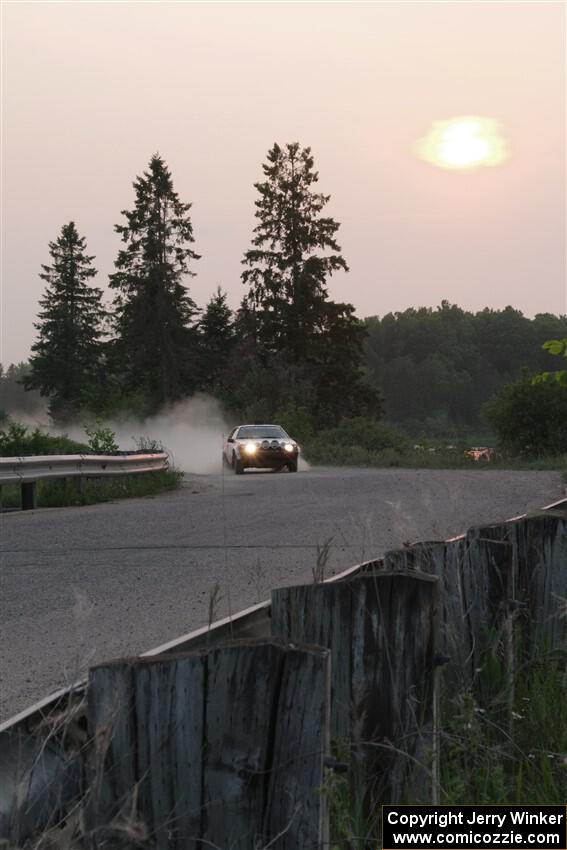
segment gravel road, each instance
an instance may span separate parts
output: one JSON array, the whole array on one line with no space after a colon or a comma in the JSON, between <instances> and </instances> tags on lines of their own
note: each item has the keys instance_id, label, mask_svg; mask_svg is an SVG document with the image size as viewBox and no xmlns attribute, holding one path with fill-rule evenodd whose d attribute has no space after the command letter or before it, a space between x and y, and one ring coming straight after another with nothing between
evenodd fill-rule
<instances>
[{"instance_id":1,"label":"gravel road","mask_svg":"<svg viewBox=\"0 0 567 850\"><path fill-rule=\"evenodd\" d=\"M187 474L182 490L160 496L85 507L2 514L0 519L1 541L0 716L5 719L55 689L81 677L90 663L146 650L206 623L210 591L218 581L221 595L214 618L235 612L268 596L272 587L310 580L319 545L332 537L328 573L334 572L409 541L447 538L474 524L502 520L549 503L565 495L560 475L552 472L388 470L318 468L292 475L248 471L243 477Z\"/></svg>"}]
</instances>

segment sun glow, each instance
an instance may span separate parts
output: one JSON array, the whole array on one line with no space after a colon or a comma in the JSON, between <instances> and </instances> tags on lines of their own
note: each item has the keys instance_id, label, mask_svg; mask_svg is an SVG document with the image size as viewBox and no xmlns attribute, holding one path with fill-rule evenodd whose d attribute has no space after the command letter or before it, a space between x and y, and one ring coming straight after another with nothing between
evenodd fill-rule
<instances>
[{"instance_id":1,"label":"sun glow","mask_svg":"<svg viewBox=\"0 0 567 850\"><path fill-rule=\"evenodd\" d=\"M484 166L497 166L508 158L508 147L506 141L501 135L499 123L493 119L475 116L464 116L441 121L434 122L426 136L417 143L417 152L420 157L431 164L442 168L456 170L469 170Z\"/></svg>"}]
</instances>

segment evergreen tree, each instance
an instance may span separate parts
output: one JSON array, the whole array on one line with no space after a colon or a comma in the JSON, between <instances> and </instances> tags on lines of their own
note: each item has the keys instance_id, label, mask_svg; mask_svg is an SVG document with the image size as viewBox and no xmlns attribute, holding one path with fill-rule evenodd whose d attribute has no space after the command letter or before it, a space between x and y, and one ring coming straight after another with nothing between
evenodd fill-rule
<instances>
[{"instance_id":1,"label":"evergreen tree","mask_svg":"<svg viewBox=\"0 0 567 850\"><path fill-rule=\"evenodd\" d=\"M156 410L163 404L192 393L197 384L196 355L197 336L194 321L198 311L183 283L183 278L194 274L189 268L189 262L200 258L189 246L194 242L192 225L189 213L191 205L181 202L173 187L171 174L162 158L154 154L146 172L134 182L136 199L133 211L123 211L127 224L114 226L126 247L120 250L115 265L117 270L111 277L111 287L119 291L115 301L117 336L114 352L129 391L145 393L149 410Z\"/></svg>"},{"instance_id":2,"label":"evergreen tree","mask_svg":"<svg viewBox=\"0 0 567 850\"><path fill-rule=\"evenodd\" d=\"M101 338L105 313L101 302L102 292L87 282L97 274L92 264L94 257L86 255L86 240L78 234L74 222L62 226L61 234L57 240L48 244L53 264L42 266L40 277L48 284L40 304L39 321L35 325L39 337L33 346L29 372L24 379L25 389L39 389L41 395L49 397L49 414L58 421L68 421L79 411L82 397L96 380L101 354Z\"/></svg>"},{"instance_id":3,"label":"evergreen tree","mask_svg":"<svg viewBox=\"0 0 567 850\"><path fill-rule=\"evenodd\" d=\"M349 270L334 236L340 225L334 219L321 215L331 196L314 192L312 187L318 180L310 148L301 149L297 142L281 148L276 143L268 154L268 163L263 165L266 182L254 184L260 196L256 203L258 224L254 231L253 248L246 252L243 262L248 268L242 274L243 282L250 285L249 300L255 305L261 321L261 340L268 351L282 351L298 360L308 354L314 334L325 321L327 293L326 289L327 279L335 270Z\"/></svg>"},{"instance_id":4,"label":"evergreen tree","mask_svg":"<svg viewBox=\"0 0 567 850\"><path fill-rule=\"evenodd\" d=\"M313 405L315 414L340 417L341 413L378 413L380 396L361 384L362 347L365 334L363 324L356 319L352 305L333 302L329 299L327 289L329 277L338 270L349 271L335 237L339 224L323 212L331 196L314 191L318 178L310 148L302 148L295 142L282 148L276 143L268 154L268 161L263 167L265 181L254 185L260 195L256 202L258 224L254 231L253 247L244 255L242 281L249 286L248 302L256 317L258 354L264 361L275 356L278 361L284 360L304 371L314 387Z\"/></svg>"},{"instance_id":5,"label":"evergreen tree","mask_svg":"<svg viewBox=\"0 0 567 850\"><path fill-rule=\"evenodd\" d=\"M218 286L215 294L210 300L199 323L199 342L202 361L201 380L203 388L213 392L222 392L225 384L227 368L234 344L235 334L232 312L227 303L227 296Z\"/></svg>"}]
</instances>

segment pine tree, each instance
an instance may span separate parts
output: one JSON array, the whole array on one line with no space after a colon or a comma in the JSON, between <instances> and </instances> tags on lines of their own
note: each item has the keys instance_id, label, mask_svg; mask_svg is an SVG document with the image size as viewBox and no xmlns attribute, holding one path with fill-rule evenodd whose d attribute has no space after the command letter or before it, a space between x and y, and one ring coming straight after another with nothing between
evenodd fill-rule
<instances>
[{"instance_id":1,"label":"pine tree","mask_svg":"<svg viewBox=\"0 0 567 850\"><path fill-rule=\"evenodd\" d=\"M39 389L42 395L49 397L49 409L51 417L62 422L69 421L79 410L82 398L96 380L101 356L101 341L105 312L101 303L102 292L88 283L97 273L92 264L94 257L86 255L86 239L79 236L74 222L62 226L61 234L57 240L48 244L53 264L42 266L41 279L47 283L47 289L40 303L39 321L35 325L39 337L32 347L30 362L30 372L24 379L25 389Z\"/></svg>"},{"instance_id":2,"label":"pine tree","mask_svg":"<svg viewBox=\"0 0 567 850\"><path fill-rule=\"evenodd\" d=\"M204 389L214 393L222 392L226 379L226 371L234 344L235 337L234 324L232 312L227 303L227 296L219 286L215 294L210 300L199 322L199 343L202 364L201 373L201 383Z\"/></svg>"},{"instance_id":3,"label":"pine tree","mask_svg":"<svg viewBox=\"0 0 567 850\"><path fill-rule=\"evenodd\" d=\"M197 383L196 353L197 335L194 322L198 310L183 283L183 278L195 276L189 267L189 262L200 258L189 246L194 242L192 225L189 213L192 204L182 203L173 188L171 174L162 158L156 154L151 159L148 170L134 182L136 199L133 211L123 211L127 224L114 226L127 247L120 250L115 265L117 270L111 277L111 287L119 291L115 301L117 337L113 355L118 359L128 391L144 391L150 411L193 392Z\"/></svg>"},{"instance_id":4,"label":"pine tree","mask_svg":"<svg viewBox=\"0 0 567 850\"><path fill-rule=\"evenodd\" d=\"M333 302L328 298L328 278L336 271L349 271L335 237L340 225L323 212L331 196L314 191L318 178L310 148L294 143L281 148L277 143L269 152L267 164L262 165L266 181L255 184L259 197L256 202L258 224L254 231L253 247L244 255L242 281L249 286L248 306L255 311L257 348L259 357L265 361L275 358L280 366L283 360L304 371L314 386L313 407L317 416L359 412L357 405L361 404L365 413L379 408L379 399L360 385L360 368L363 358L364 326L355 318L353 305Z\"/></svg>"},{"instance_id":5,"label":"pine tree","mask_svg":"<svg viewBox=\"0 0 567 850\"><path fill-rule=\"evenodd\" d=\"M242 275L243 282L250 285L249 298L260 314L261 328L260 339L267 351L283 351L297 361L308 355L313 336L324 322L327 279L335 270L349 270L335 239L339 224L321 213L331 197L312 190L318 178L310 148L302 148L295 142L282 148L276 143L268 154L268 163L263 165L266 182L254 184L260 196L256 203L258 224L254 231L253 248L246 252L243 262L248 268Z\"/></svg>"}]
</instances>

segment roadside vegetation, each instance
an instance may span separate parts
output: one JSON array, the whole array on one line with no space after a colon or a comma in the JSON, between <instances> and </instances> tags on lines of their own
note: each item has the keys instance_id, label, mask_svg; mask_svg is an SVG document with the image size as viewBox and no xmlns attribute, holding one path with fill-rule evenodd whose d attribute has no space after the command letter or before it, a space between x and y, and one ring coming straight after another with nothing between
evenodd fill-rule
<instances>
[{"instance_id":1,"label":"roadside vegetation","mask_svg":"<svg viewBox=\"0 0 567 850\"><path fill-rule=\"evenodd\" d=\"M445 687L440 706L439 777L436 791L440 805L505 805L546 805L563 802L567 788L567 685L565 652L532 662L516 676L512 694L506 682L507 677L501 661L493 657L482 672L486 684L494 695L489 703L480 704L470 692L452 693ZM331 850L380 850L379 811L369 817L364 810L365 789L356 787L356 771L354 755L360 742L353 742L352 758L345 741L334 741L334 752L339 761L350 766L348 773L329 773L322 791L330 802ZM430 763L424 763L425 773L430 771ZM399 803L415 804L414 798Z\"/></svg>"},{"instance_id":2,"label":"roadside vegetation","mask_svg":"<svg viewBox=\"0 0 567 850\"><path fill-rule=\"evenodd\" d=\"M85 479L79 486L78 479L43 481L37 482L37 499L38 507L57 507L86 505L128 498L150 496L176 489L181 485L184 474L174 469L121 476L116 478L98 479ZM20 507L20 489L18 485L7 485L2 488L1 505L3 509Z\"/></svg>"},{"instance_id":3,"label":"roadside vegetation","mask_svg":"<svg viewBox=\"0 0 567 850\"><path fill-rule=\"evenodd\" d=\"M149 496L178 488L183 480L183 473L173 468L148 473L127 475L114 478L86 479L76 478L37 482L37 507L57 507L92 504L116 499ZM88 439L83 443L72 440L65 436L54 436L39 428L30 429L20 423L8 421L0 431L0 457L17 457L93 453L115 453L119 451L114 434L109 428L98 424L86 427L85 432ZM0 490L0 509L20 508L21 498L20 485L4 485ZM142 451L163 451L163 446L145 436L137 440L137 450Z\"/></svg>"},{"instance_id":4,"label":"roadside vegetation","mask_svg":"<svg viewBox=\"0 0 567 850\"><path fill-rule=\"evenodd\" d=\"M296 408L289 408L278 413L277 419L300 443L304 457L311 465L448 469L505 469L562 470L567 469L567 450L562 453L552 451L547 444L542 443L543 452L521 453L499 448L488 458L475 459L470 453L471 447L495 447L501 443L494 434L471 435L467 437L456 435L448 439L430 438L423 434L413 438L399 430L394 426L363 417L344 418L339 426L316 431L308 420L306 412Z\"/></svg>"},{"instance_id":5,"label":"roadside vegetation","mask_svg":"<svg viewBox=\"0 0 567 850\"><path fill-rule=\"evenodd\" d=\"M411 446L404 449L388 448L373 450L356 445L325 445L321 439L306 445L304 455L307 461L313 465L387 468L432 469L509 470L559 471L563 472L567 467L567 455L559 456L550 455L534 459L530 459L500 454L489 460L481 458L477 460L467 453L472 444L466 442L448 446L440 442L430 441L415 448Z\"/></svg>"},{"instance_id":6,"label":"roadside vegetation","mask_svg":"<svg viewBox=\"0 0 567 850\"><path fill-rule=\"evenodd\" d=\"M88 444L72 440L65 436L54 436L38 427L31 430L26 426L18 422L7 420L0 432L0 457L16 457L50 455L67 454L77 454L92 451Z\"/></svg>"},{"instance_id":7,"label":"roadside vegetation","mask_svg":"<svg viewBox=\"0 0 567 850\"><path fill-rule=\"evenodd\" d=\"M510 805L544 805L564 800L567 785L567 655L558 652L556 656L533 661L516 676L511 694L505 684L506 676L502 660L492 657L490 666L482 674L501 686L489 705L481 707L469 693L454 695L446 693L444 697L446 723L441 737L440 784L442 804L467 804L472 800L480 806L505 802Z\"/></svg>"}]
</instances>

